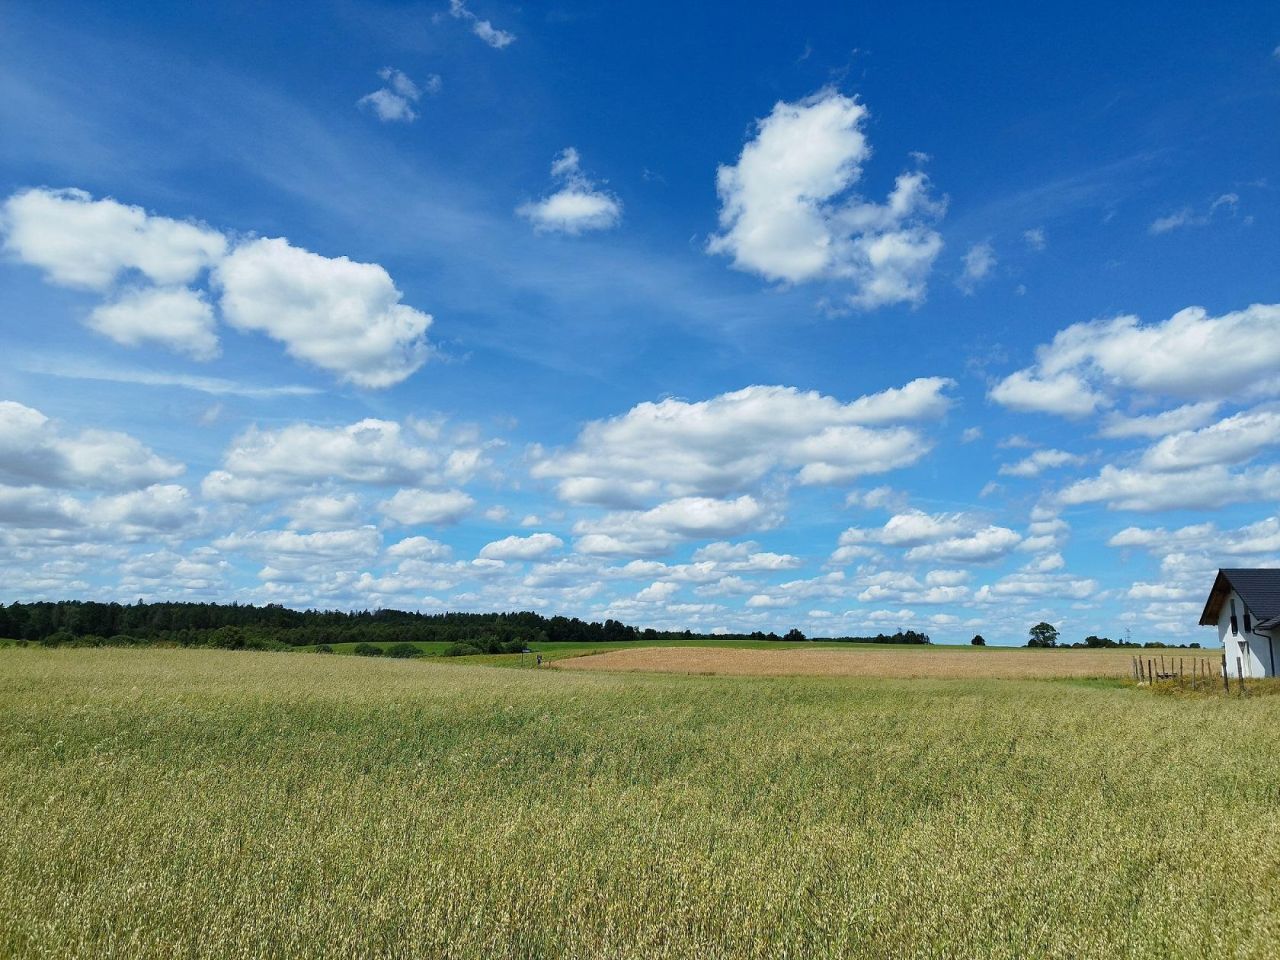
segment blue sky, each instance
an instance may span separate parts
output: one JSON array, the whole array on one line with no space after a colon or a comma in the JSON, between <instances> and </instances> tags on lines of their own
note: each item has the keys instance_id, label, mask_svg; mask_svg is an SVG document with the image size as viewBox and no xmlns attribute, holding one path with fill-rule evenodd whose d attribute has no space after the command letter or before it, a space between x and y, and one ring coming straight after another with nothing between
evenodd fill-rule
<instances>
[{"instance_id":1,"label":"blue sky","mask_svg":"<svg viewBox=\"0 0 1280 960\"><path fill-rule=\"evenodd\" d=\"M345 608L525 609L704 631L800 628L813 635L923 629L941 641L1022 642L1028 625L1047 618L1071 641L1091 634L1210 641L1194 623L1216 567L1280 563L1280 233L1280 12L1272 5L956 9L955 5L534 5L444 0L423 4L7 4L0 9L0 533L5 599L183 597Z\"/></svg>"}]
</instances>

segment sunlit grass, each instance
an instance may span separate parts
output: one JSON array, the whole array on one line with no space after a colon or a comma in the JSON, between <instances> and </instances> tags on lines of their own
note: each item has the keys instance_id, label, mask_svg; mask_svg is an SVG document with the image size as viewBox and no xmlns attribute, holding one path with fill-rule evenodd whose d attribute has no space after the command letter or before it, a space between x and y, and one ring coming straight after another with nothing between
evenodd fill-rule
<instances>
[{"instance_id":1,"label":"sunlit grass","mask_svg":"<svg viewBox=\"0 0 1280 960\"><path fill-rule=\"evenodd\" d=\"M209 651L7 649L0 664L0 956L770 957L905 956L1056 957L1273 956L1280 932L1275 896L1280 859L1280 766L1274 762L1280 703L1274 697L1187 700L1108 683L696 677L497 670L458 663Z\"/></svg>"}]
</instances>

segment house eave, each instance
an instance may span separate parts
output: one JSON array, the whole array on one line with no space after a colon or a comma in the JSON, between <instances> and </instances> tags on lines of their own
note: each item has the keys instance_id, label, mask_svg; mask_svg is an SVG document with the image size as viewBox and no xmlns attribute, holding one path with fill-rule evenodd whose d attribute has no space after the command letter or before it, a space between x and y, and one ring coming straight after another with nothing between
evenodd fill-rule
<instances>
[{"instance_id":1,"label":"house eave","mask_svg":"<svg viewBox=\"0 0 1280 960\"><path fill-rule=\"evenodd\" d=\"M1219 612L1223 603L1231 589L1231 584L1221 569L1219 569L1209 596L1207 600L1199 621L1199 626L1216 626L1219 621Z\"/></svg>"}]
</instances>

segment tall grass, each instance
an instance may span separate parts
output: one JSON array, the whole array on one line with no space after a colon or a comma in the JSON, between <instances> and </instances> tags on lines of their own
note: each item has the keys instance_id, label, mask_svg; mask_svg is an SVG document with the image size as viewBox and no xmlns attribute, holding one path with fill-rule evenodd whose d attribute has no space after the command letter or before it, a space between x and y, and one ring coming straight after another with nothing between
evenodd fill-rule
<instances>
[{"instance_id":1,"label":"tall grass","mask_svg":"<svg viewBox=\"0 0 1280 960\"><path fill-rule=\"evenodd\" d=\"M19 957L953 957L1274 956L1280 933L1276 878L1280 865L1280 767L1275 762L1280 700L1184 700L1101 683L720 678L517 671L415 661L164 650L1 651L0 663L0 955Z\"/></svg>"}]
</instances>

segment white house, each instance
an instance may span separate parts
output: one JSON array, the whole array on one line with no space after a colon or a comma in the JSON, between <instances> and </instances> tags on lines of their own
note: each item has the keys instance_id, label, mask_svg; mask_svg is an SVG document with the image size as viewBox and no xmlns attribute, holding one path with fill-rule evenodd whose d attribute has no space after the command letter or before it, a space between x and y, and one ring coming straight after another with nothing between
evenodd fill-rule
<instances>
[{"instance_id":1,"label":"white house","mask_svg":"<svg viewBox=\"0 0 1280 960\"><path fill-rule=\"evenodd\" d=\"M1227 674L1235 678L1242 671L1246 679L1277 676L1280 623L1280 569L1220 569L1199 621L1202 626L1216 626L1225 654Z\"/></svg>"}]
</instances>

